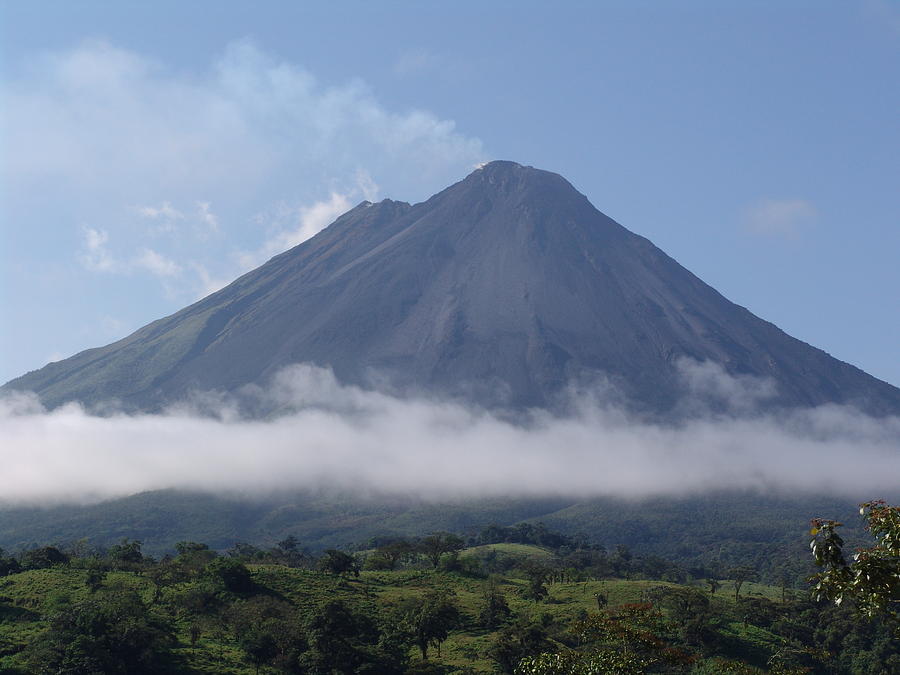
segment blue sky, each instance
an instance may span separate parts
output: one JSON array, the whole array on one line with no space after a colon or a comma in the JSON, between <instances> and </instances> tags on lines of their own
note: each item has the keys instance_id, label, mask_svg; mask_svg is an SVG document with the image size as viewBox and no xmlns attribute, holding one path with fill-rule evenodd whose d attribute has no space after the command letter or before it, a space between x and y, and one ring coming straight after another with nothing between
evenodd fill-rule
<instances>
[{"instance_id":1,"label":"blue sky","mask_svg":"<svg viewBox=\"0 0 900 675\"><path fill-rule=\"evenodd\" d=\"M0 303L0 381L91 346L105 344L183 306L312 233L361 199L422 200L489 159L509 159L562 173L602 211L649 239L726 296L799 338L900 386L900 239L898 175L900 104L900 6L890 2L701 2L322 2L10 2L0 4Z\"/></svg>"}]
</instances>

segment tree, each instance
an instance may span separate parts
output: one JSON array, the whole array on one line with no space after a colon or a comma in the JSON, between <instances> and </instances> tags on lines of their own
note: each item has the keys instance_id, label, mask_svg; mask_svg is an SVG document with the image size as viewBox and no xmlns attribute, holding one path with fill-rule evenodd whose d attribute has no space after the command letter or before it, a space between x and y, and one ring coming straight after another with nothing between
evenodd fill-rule
<instances>
[{"instance_id":1,"label":"tree","mask_svg":"<svg viewBox=\"0 0 900 675\"><path fill-rule=\"evenodd\" d=\"M584 653L572 651L557 653L544 653L523 658L514 671L516 675L642 675L647 672L648 661L635 654L609 649Z\"/></svg>"},{"instance_id":2,"label":"tree","mask_svg":"<svg viewBox=\"0 0 900 675\"><path fill-rule=\"evenodd\" d=\"M25 552L22 556L22 568L26 569L44 569L56 566L68 565L70 557L54 546L45 546Z\"/></svg>"},{"instance_id":3,"label":"tree","mask_svg":"<svg viewBox=\"0 0 900 675\"><path fill-rule=\"evenodd\" d=\"M186 578L186 573L179 564L167 556L156 564L148 567L145 571L144 576L152 582L154 586L154 592L151 601L151 605L157 604L162 598L164 588L173 586Z\"/></svg>"},{"instance_id":4,"label":"tree","mask_svg":"<svg viewBox=\"0 0 900 675\"><path fill-rule=\"evenodd\" d=\"M21 565L15 558L9 557L4 557L4 553L2 549L0 549L0 577L6 576L12 574L18 573L21 569Z\"/></svg>"},{"instance_id":5,"label":"tree","mask_svg":"<svg viewBox=\"0 0 900 675\"><path fill-rule=\"evenodd\" d=\"M312 675L332 675L336 673L377 673L381 675L390 675L404 672L410 643L397 634L380 629L374 617L361 608L352 606L340 600L332 600L321 607L306 621L305 628L309 649L301 658L301 665Z\"/></svg>"},{"instance_id":6,"label":"tree","mask_svg":"<svg viewBox=\"0 0 900 675\"><path fill-rule=\"evenodd\" d=\"M275 548L272 552L275 557L283 564L289 567L301 567L308 559L308 557L301 548L299 539L293 535L290 535L277 543Z\"/></svg>"},{"instance_id":7,"label":"tree","mask_svg":"<svg viewBox=\"0 0 900 675\"><path fill-rule=\"evenodd\" d=\"M325 555L319 562L320 569L336 576L348 574L353 574L358 578L360 573L360 566L353 556L345 552L334 549L329 549L325 551Z\"/></svg>"},{"instance_id":8,"label":"tree","mask_svg":"<svg viewBox=\"0 0 900 675\"><path fill-rule=\"evenodd\" d=\"M248 592L254 590L254 583L250 572L246 566L235 558L224 558L220 557L210 562L204 570L204 576L218 586L229 592L240 593Z\"/></svg>"},{"instance_id":9,"label":"tree","mask_svg":"<svg viewBox=\"0 0 900 675\"><path fill-rule=\"evenodd\" d=\"M229 557L234 558L243 562L258 561L265 560L269 554L257 547L247 543L241 542L237 542L225 552Z\"/></svg>"},{"instance_id":10,"label":"tree","mask_svg":"<svg viewBox=\"0 0 900 675\"><path fill-rule=\"evenodd\" d=\"M225 603L225 599L220 596L220 588L216 586L207 579L189 584L184 584L174 588L167 598L167 604L180 610L191 618L202 616L210 617L219 612Z\"/></svg>"},{"instance_id":11,"label":"tree","mask_svg":"<svg viewBox=\"0 0 900 675\"><path fill-rule=\"evenodd\" d=\"M300 551L300 541L295 535L289 535L288 537L276 543L276 548L286 554L299 553Z\"/></svg>"},{"instance_id":12,"label":"tree","mask_svg":"<svg viewBox=\"0 0 900 675\"><path fill-rule=\"evenodd\" d=\"M87 570L85 580L85 584L90 593L94 593L101 589L106 576L106 572L96 567L92 567Z\"/></svg>"},{"instance_id":13,"label":"tree","mask_svg":"<svg viewBox=\"0 0 900 675\"><path fill-rule=\"evenodd\" d=\"M258 675L260 666L271 661L277 655L278 650L274 635L265 625L253 625L239 637L239 641L241 648L255 667L255 671Z\"/></svg>"},{"instance_id":14,"label":"tree","mask_svg":"<svg viewBox=\"0 0 900 675\"><path fill-rule=\"evenodd\" d=\"M400 561L410 556L413 552L413 546L408 540L398 540L378 547L374 553L366 562L366 568L376 570L394 570Z\"/></svg>"},{"instance_id":15,"label":"tree","mask_svg":"<svg viewBox=\"0 0 900 675\"><path fill-rule=\"evenodd\" d=\"M533 560L527 560L521 567L528 581L528 586L522 590L522 595L537 602L545 599L548 595L548 591L545 584L550 574L550 569L538 562Z\"/></svg>"},{"instance_id":16,"label":"tree","mask_svg":"<svg viewBox=\"0 0 900 675\"><path fill-rule=\"evenodd\" d=\"M305 647L305 643L296 612L288 602L269 596L262 595L235 602L228 611L228 620L232 630L247 658L258 670L263 664L271 664L285 672L296 672L299 666L298 659Z\"/></svg>"},{"instance_id":17,"label":"tree","mask_svg":"<svg viewBox=\"0 0 900 675\"><path fill-rule=\"evenodd\" d=\"M810 545L816 565L825 569L810 579L815 583L813 592L817 599L829 599L839 606L846 600L852 600L860 612L867 617L883 616L893 621L900 631L900 507L887 505L883 500L861 503L860 514L866 519L866 528L876 540L872 547L858 549L849 565L843 554L844 541L836 531L842 524L833 520L813 519Z\"/></svg>"},{"instance_id":18,"label":"tree","mask_svg":"<svg viewBox=\"0 0 900 675\"><path fill-rule=\"evenodd\" d=\"M447 638L450 632L460 624L460 612L453 598L452 592L440 591L430 591L407 607L406 614L406 622L413 636L413 641L420 650L423 660L427 660L427 652L430 645L436 647L440 656L440 646Z\"/></svg>"},{"instance_id":19,"label":"tree","mask_svg":"<svg viewBox=\"0 0 900 675\"><path fill-rule=\"evenodd\" d=\"M446 553L460 550L464 547L464 543L462 539L456 535L445 532L436 532L420 540L419 549L428 559L435 569L439 566L441 557Z\"/></svg>"},{"instance_id":20,"label":"tree","mask_svg":"<svg viewBox=\"0 0 900 675\"><path fill-rule=\"evenodd\" d=\"M493 659L498 669L503 673L513 673L520 662L525 658L538 655L551 650L554 646L548 639L546 631L541 625L534 623L528 623L521 620L502 629L487 653Z\"/></svg>"},{"instance_id":21,"label":"tree","mask_svg":"<svg viewBox=\"0 0 900 675\"><path fill-rule=\"evenodd\" d=\"M491 630L496 629L509 619L512 612L499 586L495 577L490 577L485 585L482 605L479 614L479 621L482 626Z\"/></svg>"},{"instance_id":22,"label":"tree","mask_svg":"<svg viewBox=\"0 0 900 675\"><path fill-rule=\"evenodd\" d=\"M746 581L752 581L758 578L757 572L753 568L745 566L739 566L729 570L726 575L733 580L735 592L735 600L739 599L739 593L742 586Z\"/></svg>"},{"instance_id":23,"label":"tree","mask_svg":"<svg viewBox=\"0 0 900 675\"><path fill-rule=\"evenodd\" d=\"M661 613L650 604L634 604L591 615L586 619L575 624L580 643L591 647L579 651L547 652L522 659L515 671L517 675L640 675L647 672L684 672L693 659L686 653L670 648L662 638L667 632L666 623Z\"/></svg>"},{"instance_id":24,"label":"tree","mask_svg":"<svg viewBox=\"0 0 900 675\"><path fill-rule=\"evenodd\" d=\"M177 542L175 546L178 555L176 560L188 574L199 574L202 569L212 560L217 557L217 553L209 549L208 544L186 541Z\"/></svg>"},{"instance_id":25,"label":"tree","mask_svg":"<svg viewBox=\"0 0 900 675\"><path fill-rule=\"evenodd\" d=\"M692 588L660 586L649 589L647 593L648 598L658 606L666 610L670 619L683 628L693 619L708 612L710 601L701 591Z\"/></svg>"},{"instance_id":26,"label":"tree","mask_svg":"<svg viewBox=\"0 0 900 675\"><path fill-rule=\"evenodd\" d=\"M103 593L96 593L79 602L63 606L51 616L49 629L28 648L28 659L33 669L28 672L53 673L156 673L162 671L160 659L171 638L167 631L151 619L140 597L135 591L117 587Z\"/></svg>"},{"instance_id":27,"label":"tree","mask_svg":"<svg viewBox=\"0 0 900 675\"><path fill-rule=\"evenodd\" d=\"M120 543L112 546L108 551L107 556L110 562L117 568L128 568L140 564L143 560L143 555L141 550L142 542L138 540L130 540L124 537Z\"/></svg>"}]
</instances>

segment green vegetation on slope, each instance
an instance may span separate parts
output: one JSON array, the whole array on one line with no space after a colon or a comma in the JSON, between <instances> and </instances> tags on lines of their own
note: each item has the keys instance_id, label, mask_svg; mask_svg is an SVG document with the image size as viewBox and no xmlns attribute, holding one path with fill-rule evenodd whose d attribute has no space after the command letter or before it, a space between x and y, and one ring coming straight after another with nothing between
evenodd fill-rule
<instances>
[{"instance_id":1,"label":"green vegetation on slope","mask_svg":"<svg viewBox=\"0 0 900 675\"><path fill-rule=\"evenodd\" d=\"M766 673L894 673L900 666L900 657L888 626L878 617L860 618L849 608L812 600L807 592L756 583L746 569L733 568L734 578L706 579L683 574L676 582L649 578L661 563L678 570L671 562L636 558L621 548L612 554L539 527L485 528L484 538L501 540L466 548L457 536L441 532L417 539L385 539L354 555L332 549L315 558L290 537L267 549L240 543L222 556L201 543L179 542L176 555L156 560L144 555L139 542L126 539L105 552L44 547L9 556L0 552L0 672L7 673L452 673ZM542 541L556 546L504 541L510 538Z\"/></svg>"},{"instance_id":2,"label":"green vegetation on slope","mask_svg":"<svg viewBox=\"0 0 900 675\"><path fill-rule=\"evenodd\" d=\"M811 516L826 515L844 522L849 547L862 542L862 522L856 513L856 500L813 495L781 496L748 492L675 498L628 500L608 498L576 502L570 499L484 499L437 503L413 497L353 497L341 492L320 491L288 494L262 499L242 499L167 490L86 506L0 508L0 547L13 551L47 542L68 546L84 537L91 546L109 547L125 536L143 541L145 552L161 556L181 540L203 541L216 550L225 550L237 541L252 541L269 546L293 534L316 552L330 547L347 548L357 543L419 534L437 529L459 533L467 542L478 543L481 531L495 523L509 528L521 523L542 523L579 541L596 541L611 552L624 545L637 556L658 556L702 577L705 570L720 573L739 565L751 565L769 583L779 583L786 573L795 583L809 574L805 532Z\"/></svg>"}]
</instances>

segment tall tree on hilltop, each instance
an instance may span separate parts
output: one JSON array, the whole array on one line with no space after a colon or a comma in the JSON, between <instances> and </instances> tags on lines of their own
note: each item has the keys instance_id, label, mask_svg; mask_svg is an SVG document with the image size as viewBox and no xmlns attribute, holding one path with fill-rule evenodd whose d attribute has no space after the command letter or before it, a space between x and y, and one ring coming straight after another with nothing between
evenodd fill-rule
<instances>
[{"instance_id":1,"label":"tall tree on hilltop","mask_svg":"<svg viewBox=\"0 0 900 675\"><path fill-rule=\"evenodd\" d=\"M441 557L446 553L461 550L464 546L463 540L457 535L445 532L436 532L420 540L419 549L428 559L436 570L440 563Z\"/></svg>"}]
</instances>

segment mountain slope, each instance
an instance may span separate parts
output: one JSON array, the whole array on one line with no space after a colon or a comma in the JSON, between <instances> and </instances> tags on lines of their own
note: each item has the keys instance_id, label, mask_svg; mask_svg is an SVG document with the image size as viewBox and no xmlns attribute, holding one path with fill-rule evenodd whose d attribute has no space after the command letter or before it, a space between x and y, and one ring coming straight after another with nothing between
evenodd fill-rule
<instances>
[{"instance_id":1,"label":"mountain slope","mask_svg":"<svg viewBox=\"0 0 900 675\"><path fill-rule=\"evenodd\" d=\"M772 405L854 404L876 414L900 412L900 390L789 336L726 299L650 243L601 214L561 176L508 162L491 162L425 202L414 205L391 201L360 204L312 239L276 257L220 291L111 345L86 351L13 380L2 388L33 390L51 407L73 399L95 403L116 398L129 408L153 410L194 390L218 389L232 391L248 383L263 383L287 363L308 362L331 366L341 381L366 384L378 377L401 389L408 387L462 396L490 405L547 406L569 381L602 375L639 407L655 411L672 410L682 391L677 363L683 357L720 364L727 372L772 378L779 389Z\"/></svg>"}]
</instances>

